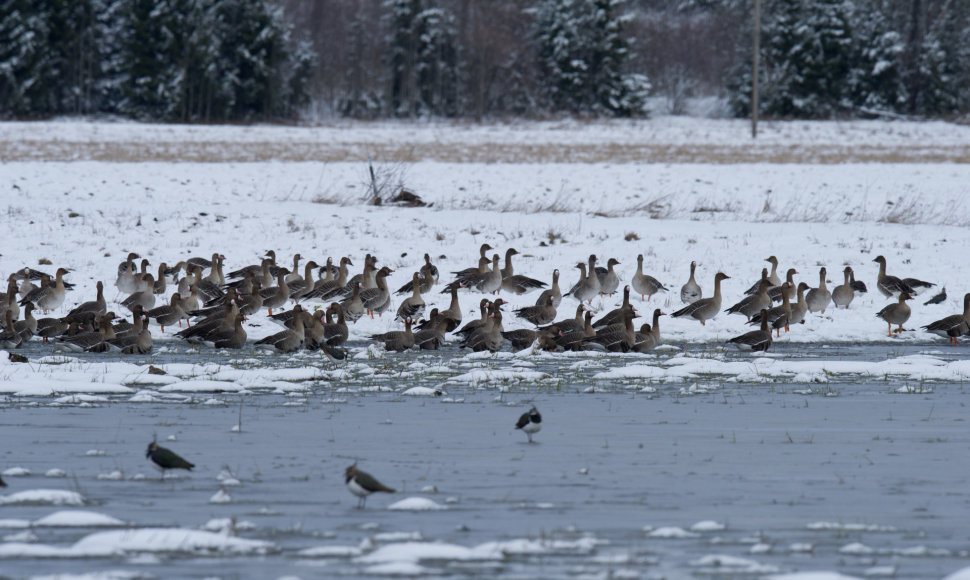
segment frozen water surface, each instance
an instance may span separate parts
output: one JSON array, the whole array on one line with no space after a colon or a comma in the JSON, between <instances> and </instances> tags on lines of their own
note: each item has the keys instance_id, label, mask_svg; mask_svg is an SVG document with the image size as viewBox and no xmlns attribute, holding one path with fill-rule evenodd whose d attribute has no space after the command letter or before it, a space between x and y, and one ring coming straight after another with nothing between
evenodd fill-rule
<instances>
[{"instance_id":1,"label":"frozen water surface","mask_svg":"<svg viewBox=\"0 0 970 580\"><path fill-rule=\"evenodd\" d=\"M715 346L673 344L652 355L467 355L453 349L425 355L391 355L355 343L351 361L337 366L314 354L285 357L205 351L165 343L152 355L118 358L89 355L50 355L50 347L33 343L20 351L30 357L33 370L22 374L23 392L31 391L31 376L70 385L69 392L9 393L0 398L8 486L0 498L0 569L13 578L86 571L105 577L295 577L352 576L709 578L714 577L844 578L861 577L941 578L967 565L970 508L963 457L970 439L965 420L964 383L927 374L962 362L966 348L938 349L935 344L780 346L763 357L744 355ZM362 511L344 485L343 470L354 462L398 492L372 495ZM196 464L195 471L159 474L143 455L152 437ZM543 412L543 427L531 445L512 425L533 403ZM82 374L96 395L82 396L64 374ZM26 367L4 364L5 382ZM785 364L769 374L749 369ZM52 470L65 471L65 479L44 477ZM169 374L147 375L149 363ZM406 395L421 386L426 396Z\"/></svg>"}]
</instances>

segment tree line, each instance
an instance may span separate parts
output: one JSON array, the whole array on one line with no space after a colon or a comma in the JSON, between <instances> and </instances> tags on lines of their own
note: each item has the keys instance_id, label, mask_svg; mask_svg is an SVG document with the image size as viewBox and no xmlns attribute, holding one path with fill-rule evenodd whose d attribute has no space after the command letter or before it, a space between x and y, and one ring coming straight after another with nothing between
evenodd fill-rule
<instances>
[{"instance_id":1,"label":"tree line","mask_svg":"<svg viewBox=\"0 0 970 580\"><path fill-rule=\"evenodd\" d=\"M143 120L213 122L339 117L370 119L432 117L474 119L559 116L644 116L649 96L663 96L673 112L682 112L690 96L718 96L737 116L751 113L752 0L0 0L0 117L41 118L56 115L116 114ZM768 118L820 118L895 115L948 118L970 113L970 2L959 0L762 0L759 113Z\"/></svg>"}]
</instances>

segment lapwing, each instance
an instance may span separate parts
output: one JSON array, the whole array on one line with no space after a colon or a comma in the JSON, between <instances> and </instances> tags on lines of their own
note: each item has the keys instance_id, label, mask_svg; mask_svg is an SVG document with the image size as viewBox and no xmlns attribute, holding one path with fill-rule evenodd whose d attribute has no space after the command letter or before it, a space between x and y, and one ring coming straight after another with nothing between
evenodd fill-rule
<instances>
[{"instance_id":1,"label":"lapwing","mask_svg":"<svg viewBox=\"0 0 970 580\"><path fill-rule=\"evenodd\" d=\"M533 443L533 434L538 432L541 428L542 424L541 423L542 419L541 415L534 405L529 411L521 415L516 424L515 428L521 430L527 434L528 440L529 443Z\"/></svg>"},{"instance_id":2,"label":"lapwing","mask_svg":"<svg viewBox=\"0 0 970 580\"><path fill-rule=\"evenodd\" d=\"M163 480L167 469L184 469L190 472L195 465L172 451L166 448L160 446L154 441L149 444L146 452L146 456L161 469Z\"/></svg>"},{"instance_id":3,"label":"lapwing","mask_svg":"<svg viewBox=\"0 0 970 580\"><path fill-rule=\"evenodd\" d=\"M396 490L386 487L369 474L358 469L355 464L347 468L345 474L345 480L348 490L353 494L359 498L357 509L362 509L365 507L366 499L372 493L379 492L394 493Z\"/></svg>"}]
</instances>

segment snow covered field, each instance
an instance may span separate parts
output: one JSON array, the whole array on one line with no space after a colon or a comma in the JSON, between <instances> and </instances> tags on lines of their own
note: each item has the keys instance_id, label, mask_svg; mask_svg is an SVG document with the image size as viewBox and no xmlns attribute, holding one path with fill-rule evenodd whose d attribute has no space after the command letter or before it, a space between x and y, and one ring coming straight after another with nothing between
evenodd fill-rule
<instances>
[{"instance_id":1,"label":"snow covered field","mask_svg":"<svg viewBox=\"0 0 970 580\"><path fill-rule=\"evenodd\" d=\"M31 363L15 365L0 352L0 423L6 445L0 472L10 486L0 497L0 571L14 577L91 570L104 577L244 575L363 575L563 575L659 578L755 576L827 569L859 577L939 578L967 564L970 506L959 461L969 442L962 415L970 369L964 343L954 348L918 327L961 310L970 266L970 128L936 123L768 123L753 147L742 122L663 119L649 122L510 126L358 125L318 128L184 127L68 122L0 124L0 190L4 230L0 274L50 261L43 269L70 268L75 287L62 310L94 297L95 282L104 280L110 302L118 263L133 250L157 264L223 252L229 270L255 262L271 248L287 266L294 252L317 261L349 255L359 267L368 251L395 270L389 286L400 287L429 253L443 274L475 264L479 244L518 249L516 271L547 281L560 268L564 290L578 278L572 266L592 253L618 259L626 283L643 253L645 270L675 289L638 309L675 311L693 259L706 294L717 271L726 271L724 309L737 301L774 254L813 287L823 265L833 288L846 264L871 288L846 310L811 315L760 357L727 351L724 341L747 330L743 317L723 313L704 327L692 320L661 318L665 345L652 355L479 354L392 355L368 347L367 335L400 327L391 314L351 328L352 361L336 366L314 352L288 356L192 350L154 330L155 353L130 358L59 354L38 343L23 348ZM886 256L890 273L933 281L939 286L918 296L902 337L890 338L875 312L890 302L875 291L876 255ZM369 155L383 180L403 183L434 205L425 209L364 205ZM194 474L160 484L142 455L153 434L200 465ZM343 485L342 470L354 460L405 494L371 500L362 514ZM531 447L510 425L533 402L549 423ZM413 512L388 509L395 501L420 496L445 509ZM246 325L251 341L279 329L257 315ZM465 320L477 317L478 294L461 293ZM597 313L618 305L620 295L593 300ZM938 306L922 304L944 284L949 298ZM577 303L566 297L558 318L571 317ZM513 308L534 303L532 294L510 298ZM430 306L447 306L447 295L425 295ZM146 374L149 363L167 370L164 376ZM527 327L509 313L505 328Z\"/></svg>"}]
</instances>

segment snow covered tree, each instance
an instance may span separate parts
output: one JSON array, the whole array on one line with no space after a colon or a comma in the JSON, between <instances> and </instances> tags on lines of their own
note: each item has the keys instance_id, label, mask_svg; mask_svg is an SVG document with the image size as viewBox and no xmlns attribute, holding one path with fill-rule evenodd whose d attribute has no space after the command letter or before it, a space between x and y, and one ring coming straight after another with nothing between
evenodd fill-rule
<instances>
[{"instance_id":1,"label":"snow covered tree","mask_svg":"<svg viewBox=\"0 0 970 580\"><path fill-rule=\"evenodd\" d=\"M644 75L625 74L624 65L629 55L628 41L623 35L623 27L627 18L619 13L624 0L540 0L535 10L539 66L551 106L555 109L582 113L591 112L626 116L643 114L643 107L650 85Z\"/></svg>"},{"instance_id":2,"label":"snow covered tree","mask_svg":"<svg viewBox=\"0 0 970 580\"><path fill-rule=\"evenodd\" d=\"M902 81L901 57L906 47L901 34L894 30L886 11L874 6L866 10L867 17L857 19L856 33L857 57L851 73L849 87L853 104L867 111L899 111L905 106L906 94Z\"/></svg>"},{"instance_id":3,"label":"snow covered tree","mask_svg":"<svg viewBox=\"0 0 970 580\"><path fill-rule=\"evenodd\" d=\"M182 90L181 49L184 20L175 2L168 0L129 0L121 17L125 31L120 50L120 64L122 100L119 104L119 111L137 118L167 120L173 119L178 109L178 98Z\"/></svg>"},{"instance_id":4,"label":"snow covered tree","mask_svg":"<svg viewBox=\"0 0 970 580\"><path fill-rule=\"evenodd\" d=\"M48 18L45 12L36 8L30 0L0 0L0 38L4 39L0 44L0 115L25 115L36 114L45 108L45 92L47 88L47 56Z\"/></svg>"}]
</instances>

